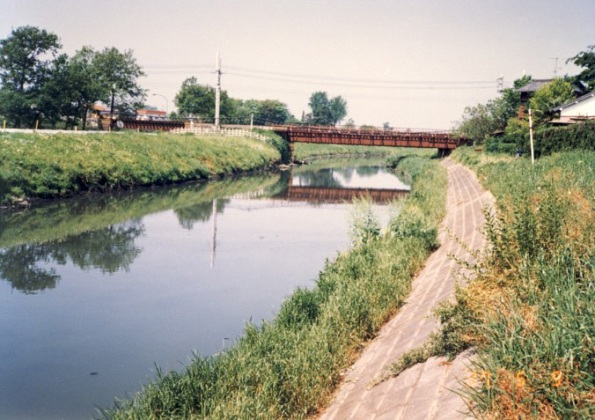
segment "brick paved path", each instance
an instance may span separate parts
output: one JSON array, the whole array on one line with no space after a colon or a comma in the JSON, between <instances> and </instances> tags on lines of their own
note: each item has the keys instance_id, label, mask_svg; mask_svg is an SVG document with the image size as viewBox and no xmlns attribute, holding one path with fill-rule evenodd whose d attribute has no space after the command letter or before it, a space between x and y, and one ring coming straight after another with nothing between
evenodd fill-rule
<instances>
[{"instance_id":1,"label":"brick paved path","mask_svg":"<svg viewBox=\"0 0 595 420\"><path fill-rule=\"evenodd\" d=\"M484 223L483 208L492 204L492 196L482 188L472 172L448 158L442 163L448 170L448 185L447 214L441 228L440 238L441 246L428 260L425 267L413 282L412 291L407 302L392 320L384 326L377 337L370 343L347 375L334 400L320 418L327 420L362 419L446 419L465 418L466 406L461 397L452 391L459 389L459 381L466 376L465 363L469 356L463 353L452 363L447 363L445 358L432 358L423 364L419 364L376 386L371 386L372 382L383 374L385 368L407 351L422 345L433 331L438 328L438 321L432 315L432 311L441 301L452 298L458 268L451 255L470 261L471 257L461 244L448 233L449 231L472 250L481 249L485 244L481 229Z\"/></svg>"}]
</instances>

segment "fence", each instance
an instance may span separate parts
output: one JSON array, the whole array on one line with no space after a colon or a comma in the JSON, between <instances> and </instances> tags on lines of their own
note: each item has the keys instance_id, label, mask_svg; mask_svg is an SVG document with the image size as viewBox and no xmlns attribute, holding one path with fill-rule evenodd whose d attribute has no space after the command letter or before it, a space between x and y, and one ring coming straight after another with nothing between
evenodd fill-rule
<instances>
[{"instance_id":1,"label":"fence","mask_svg":"<svg viewBox=\"0 0 595 420\"><path fill-rule=\"evenodd\" d=\"M217 135L235 137L243 137L254 138L262 141L266 141L267 137L249 130L240 128L225 128L217 129L213 127L197 126L199 127L194 127L176 128L170 131L171 133L182 134L212 135Z\"/></svg>"}]
</instances>

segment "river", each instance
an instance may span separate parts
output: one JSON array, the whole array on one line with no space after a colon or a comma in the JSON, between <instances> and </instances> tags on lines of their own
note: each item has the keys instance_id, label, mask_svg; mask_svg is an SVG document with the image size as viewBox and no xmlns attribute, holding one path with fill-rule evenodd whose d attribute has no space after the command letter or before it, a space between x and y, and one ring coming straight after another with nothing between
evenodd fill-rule
<instances>
[{"instance_id":1,"label":"river","mask_svg":"<svg viewBox=\"0 0 595 420\"><path fill-rule=\"evenodd\" d=\"M24 212L0 213L0 419L91 418L98 415L96 407L111 407L115 397L123 398L135 392L155 376L155 365L167 371L185 366L194 353L209 357L229 347L242 334L245 324L273 318L283 299L299 286L312 287L325 262L350 245L350 193L368 189L380 199L403 196L408 187L376 161L346 160L307 165L280 173L111 194L91 195L41 205ZM386 221L392 205L378 204L376 210L379 218Z\"/></svg>"}]
</instances>

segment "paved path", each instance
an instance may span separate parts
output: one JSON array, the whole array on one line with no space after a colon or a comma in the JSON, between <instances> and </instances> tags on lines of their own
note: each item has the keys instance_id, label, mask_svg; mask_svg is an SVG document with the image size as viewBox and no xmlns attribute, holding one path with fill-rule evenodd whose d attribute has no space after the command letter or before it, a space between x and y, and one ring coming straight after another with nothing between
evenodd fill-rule
<instances>
[{"instance_id":1,"label":"paved path","mask_svg":"<svg viewBox=\"0 0 595 420\"><path fill-rule=\"evenodd\" d=\"M385 368L407 351L422 345L433 331L439 327L438 320L432 317L432 311L441 301L452 298L458 268L451 255L470 261L472 257L449 232L473 250L482 248L485 244L481 229L484 223L483 208L492 203L492 196L482 188L472 172L448 158L443 163L448 172L447 214L441 228L440 238L441 246L428 260L425 267L414 281L408 301L391 321L384 326L377 337L370 343L347 375L332 403L319 418L327 420L362 419L446 419L465 418L466 406L461 397L451 391L458 389L459 380L466 376L465 363L468 359L466 354L460 355L453 363L447 363L445 358L432 358L407 370L396 378L392 378L375 386L371 386L372 382L383 374Z\"/></svg>"}]
</instances>

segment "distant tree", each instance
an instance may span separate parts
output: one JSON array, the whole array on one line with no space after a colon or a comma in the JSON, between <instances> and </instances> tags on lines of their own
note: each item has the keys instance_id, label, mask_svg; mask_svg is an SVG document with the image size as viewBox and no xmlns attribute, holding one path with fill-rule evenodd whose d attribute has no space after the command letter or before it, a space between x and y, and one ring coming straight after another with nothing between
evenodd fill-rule
<instances>
[{"instance_id":1,"label":"distant tree","mask_svg":"<svg viewBox=\"0 0 595 420\"><path fill-rule=\"evenodd\" d=\"M344 126L347 128L353 128L355 127L355 123L353 119L351 118L349 118L346 122Z\"/></svg>"},{"instance_id":2,"label":"distant tree","mask_svg":"<svg viewBox=\"0 0 595 420\"><path fill-rule=\"evenodd\" d=\"M96 53L91 47L84 47L71 58L61 54L52 65L51 77L44 89L44 96L47 101L54 104L53 108L57 108L60 115L66 118L68 127L69 121L71 127L77 126L78 118L82 119L82 128L86 129L86 119L88 111L94 104L102 98L102 91L97 72L93 64Z\"/></svg>"},{"instance_id":3,"label":"distant tree","mask_svg":"<svg viewBox=\"0 0 595 420\"><path fill-rule=\"evenodd\" d=\"M315 125L335 125L343 119L347 114L347 103L340 95L329 100L328 93L319 91L312 94L310 98L309 104L311 111L311 118L305 122Z\"/></svg>"},{"instance_id":4,"label":"distant tree","mask_svg":"<svg viewBox=\"0 0 595 420\"><path fill-rule=\"evenodd\" d=\"M332 121L332 125L337 125L347 114L347 101L340 96L338 96L330 99L330 106Z\"/></svg>"},{"instance_id":5,"label":"distant tree","mask_svg":"<svg viewBox=\"0 0 595 420\"><path fill-rule=\"evenodd\" d=\"M93 65L99 88L101 92L101 100L109 106L110 112L110 116L113 116L115 110L125 114L130 113L142 106L142 102L145 100L146 94L138 82L138 78L145 75L142 69L136 62L132 50L121 52L117 49L113 47L111 48L106 48L100 52L95 53L92 64Z\"/></svg>"},{"instance_id":6,"label":"distant tree","mask_svg":"<svg viewBox=\"0 0 595 420\"><path fill-rule=\"evenodd\" d=\"M562 104L571 100L574 96L574 89L571 83L562 79L556 79L551 82L541 87L529 101L529 107L532 111L535 118L535 124L542 124L552 117L552 109Z\"/></svg>"},{"instance_id":7,"label":"distant tree","mask_svg":"<svg viewBox=\"0 0 595 420\"><path fill-rule=\"evenodd\" d=\"M175 103L181 116L186 117L192 116L197 117L204 121L213 122L215 114L215 88L205 85L200 85L195 77L190 77L183 81L182 85L175 98ZM220 116L222 120L228 122L234 113L234 101L230 99L226 91L222 91L220 101Z\"/></svg>"},{"instance_id":8,"label":"distant tree","mask_svg":"<svg viewBox=\"0 0 595 420\"><path fill-rule=\"evenodd\" d=\"M496 130L497 127L492 116L490 106L485 104L478 104L474 106L469 106L464 109L463 116L463 120L458 127L458 131L464 136L478 142L482 141Z\"/></svg>"},{"instance_id":9,"label":"distant tree","mask_svg":"<svg viewBox=\"0 0 595 420\"><path fill-rule=\"evenodd\" d=\"M310 96L309 106L311 110L311 119L310 123L314 125L331 125L333 121L332 112L331 113L330 102L328 96L326 92L315 92Z\"/></svg>"},{"instance_id":10,"label":"distant tree","mask_svg":"<svg viewBox=\"0 0 595 420\"><path fill-rule=\"evenodd\" d=\"M18 128L25 122L33 123L43 111L39 106L43 86L48 77L50 64L61 46L58 38L55 34L30 26L23 26L12 31L9 37L0 41L0 113L9 119Z\"/></svg>"},{"instance_id":11,"label":"distant tree","mask_svg":"<svg viewBox=\"0 0 595 420\"><path fill-rule=\"evenodd\" d=\"M243 123L249 123L251 118L253 118L254 124L261 125L284 124L288 122L292 117L292 116L288 109L287 105L277 100L247 100L242 103L241 108L243 109L244 115L247 120Z\"/></svg>"},{"instance_id":12,"label":"distant tree","mask_svg":"<svg viewBox=\"0 0 595 420\"><path fill-rule=\"evenodd\" d=\"M595 45L589 45L586 50L579 53L575 56L568 59L566 63L571 62L577 66L585 69L582 72L575 76L575 80L583 82L588 86L588 90L590 91L595 89Z\"/></svg>"}]
</instances>

